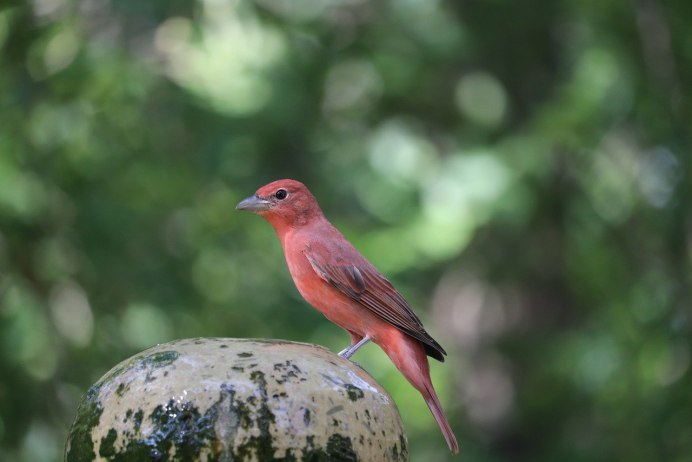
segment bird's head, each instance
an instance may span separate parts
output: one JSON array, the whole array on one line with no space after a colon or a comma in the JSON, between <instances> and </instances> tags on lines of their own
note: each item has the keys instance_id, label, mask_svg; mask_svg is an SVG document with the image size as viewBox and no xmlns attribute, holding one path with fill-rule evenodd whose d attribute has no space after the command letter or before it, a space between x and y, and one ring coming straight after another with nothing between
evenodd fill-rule
<instances>
[{"instance_id":1,"label":"bird's head","mask_svg":"<svg viewBox=\"0 0 692 462\"><path fill-rule=\"evenodd\" d=\"M248 211L259 214L272 224L277 231L289 227L294 227L306 224L317 218L322 217L322 213L316 200L304 184L298 181L290 179L281 179L268 184L258 189L254 195L243 200L237 204L236 209Z\"/></svg>"}]
</instances>

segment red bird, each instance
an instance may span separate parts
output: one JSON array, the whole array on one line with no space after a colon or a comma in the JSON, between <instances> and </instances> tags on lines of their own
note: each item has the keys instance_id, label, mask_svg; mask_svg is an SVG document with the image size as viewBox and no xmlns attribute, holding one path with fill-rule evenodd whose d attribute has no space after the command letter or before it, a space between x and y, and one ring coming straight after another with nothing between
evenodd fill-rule
<instances>
[{"instance_id":1,"label":"red bird","mask_svg":"<svg viewBox=\"0 0 692 462\"><path fill-rule=\"evenodd\" d=\"M281 243L290 273L301 295L328 319L348 331L352 341L351 345L338 354L347 359L370 340L378 344L406 378L423 396L453 453L458 453L459 447L431 382L427 355L444 362L445 350L428 334L411 307L387 279L367 260L346 239L324 216L315 198L303 184L295 180L286 179L273 182L257 190L256 194L241 201L235 208L256 213L264 217L273 227Z\"/></svg>"}]
</instances>

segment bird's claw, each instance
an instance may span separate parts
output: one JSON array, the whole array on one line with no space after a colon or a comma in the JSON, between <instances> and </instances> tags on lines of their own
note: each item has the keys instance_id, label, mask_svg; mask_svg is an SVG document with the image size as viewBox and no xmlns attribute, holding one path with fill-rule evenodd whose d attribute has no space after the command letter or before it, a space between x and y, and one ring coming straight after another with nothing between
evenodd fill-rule
<instances>
[{"instance_id":1,"label":"bird's claw","mask_svg":"<svg viewBox=\"0 0 692 462\"><path fill-rule=\"evenodd\" d=\"M370 341L370 337L366 336L361 339L360 341L355 344L350 345L342 351L337 354L344 359L349 359L355 352L363 346Z\"/></svg>"},{"instance_id":2,"label":"bird's claw","mask_svg":"<svg viewBox=\"0 0 692 462\"><path fill-rule=\"evenodd\" d=\"M345 359L350 359L354 352L350 350L350 346L349 348L345 348L345 349L338 353L338 357L339 356Z\"/></svg>"}]
</instances>

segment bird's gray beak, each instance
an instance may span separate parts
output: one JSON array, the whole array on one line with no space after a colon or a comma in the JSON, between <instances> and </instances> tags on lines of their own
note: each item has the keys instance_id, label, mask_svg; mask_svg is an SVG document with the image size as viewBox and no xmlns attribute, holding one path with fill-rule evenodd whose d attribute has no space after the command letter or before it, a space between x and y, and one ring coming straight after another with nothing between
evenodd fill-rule
<instances>
[{"instance_id":1,"label":"bird's gray beak","mask_svg":"<svg viewBox=\"0 0 692 462\"><path fill-rule=\"evenodd\" d=\"M267 211L270 207L272 203L259 197L255 195L247 198L243 200L236 205L236 210L243 210L256 213L258 212Z\"/></svg>"}]
</instances>

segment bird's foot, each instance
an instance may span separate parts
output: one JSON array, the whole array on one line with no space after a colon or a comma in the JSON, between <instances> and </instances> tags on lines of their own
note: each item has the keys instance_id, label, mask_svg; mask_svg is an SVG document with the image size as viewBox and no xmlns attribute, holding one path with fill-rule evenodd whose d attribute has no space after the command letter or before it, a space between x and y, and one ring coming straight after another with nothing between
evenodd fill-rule
<instances>
[{"instance_id":1,"label":"bird's foot","mask_svg":"<svg viewBox=\"0 0 692 462\"><path fill-rule=\"evenodd\" d=\"M355 352L371 340L367 335L361 339L358 343L351 345L337 354L345 359L349 359Z\"/></svg>"}]
</instances>

